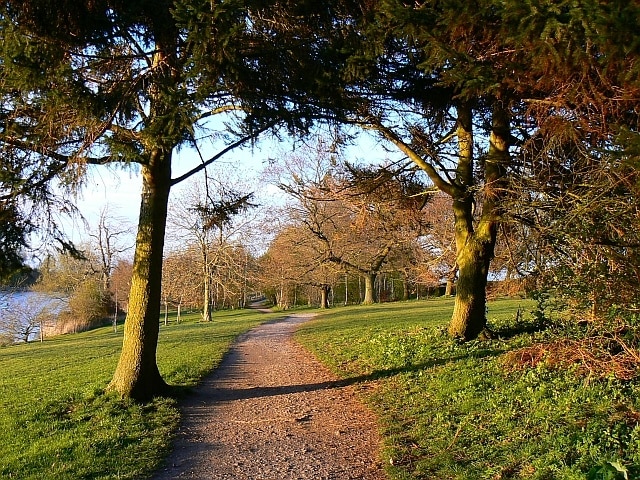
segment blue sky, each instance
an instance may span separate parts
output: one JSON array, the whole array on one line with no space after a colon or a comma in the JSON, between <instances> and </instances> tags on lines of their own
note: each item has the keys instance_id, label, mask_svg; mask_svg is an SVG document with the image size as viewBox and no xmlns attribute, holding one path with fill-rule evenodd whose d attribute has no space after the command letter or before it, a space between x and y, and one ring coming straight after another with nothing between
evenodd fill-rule
<instances>
[{"instance_id":1,"label":"blue sky","mask_svg":"<svg viewBox=\"0 0 640 480\"><path fill-rule=\"evenodd\" d=\"M137 168L127 170L101 166L90 168L89 175L85 187L77 199L77 206L91 228L95 228L101 211L108 205L109 215L131 225L133 233L137 224L140 202L141 177ZM231 164L240 174L253 179L254 183L259 183L259 176L264 167L264 162L293 148L292 140L285 138L280 140L273 138L266 138L253 147L240 148L230 152L215 163ZM389 155L368 132L359 135L356 143L345 150L350 159L368 163L381 161ZM176 154L173 166L173 178L177 177L200 164L200 156L195 150L186 148ZM87 238L87 231L81 221L64 221L66 232L76 243ZM272 201L278 203L279 190L274 186L262 186L262 194L261 203ZM181 188L188 186L188 181L173 188L170 201L179 198ZM215 145L201 151L204 158L216 153Z\"/></svg>"}]
</instances>

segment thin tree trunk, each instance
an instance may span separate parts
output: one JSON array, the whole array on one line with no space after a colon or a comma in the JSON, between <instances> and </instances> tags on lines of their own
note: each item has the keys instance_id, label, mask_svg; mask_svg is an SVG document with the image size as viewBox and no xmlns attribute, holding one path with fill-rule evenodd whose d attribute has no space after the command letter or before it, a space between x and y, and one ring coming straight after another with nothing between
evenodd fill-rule
<instances>
[{"instance_id":1,"label":"thin tree trunk","mask_svg":"<svg viewBox=\"0 0 640 480\"><path fill-rule=\"evenodd\" d=\"M245 261L243 269L242 285L242 289L240 302L239 308L245 309L247 305L247 285L248 281L247 277L248 263L248 254L249 253L245 252Z\"/></svg>"},{"instance_id":2,"label":"thin tree trunk","mask_svg":"<svg viewBox=\"0 0 640 480\"><path fill-rule=\"evenodd\" d=\"M142 171L143 177L142 197L129 303L124 329L123 347L119 361L108 389L117 392L122 396L140 400L147 400L167 392L168 387L160 375L156 361L156 350L158 342L163 251L171 173L171 152L156 148L151 153L148 165L143 165Z\"/></svg>"},{"instance_id":3,"label":"thin tree trunk","mask_svg":"<svg viewBox=\"0 0 640 480\"><path fill-rule=\"evenodd\" d=\"M117 290L116 288L115 297L115 306L114 304L115 310L113 320L113 325L114 333L117 333L117 328L118 308L118 297Z\"/></svg>"},{"instance_id":4,"label":"thin tree trunk","mask_svg":"<svg viewBox=\"0 0 640 480\"><path fill-rule=\"evenodd\" d=\"M167 299L165 299L164 306L165 306L164 317L164 325L167 326L168 324L168 303Z\"/></svg>"},{"instance_id":5,"label":"thin tree trunk","mask_svg":"<svg viewBox=\"0 0 640 480\"><path fill-rule=\"evenodd\" d=\"M345 272L345 296L344 305L347 306L348 304L348 276Z\"/></svg>"},{"instance_id":6,"label":"thin tree trunk","mask_svg":"<svg viewBox=\"0 0 640 480\"><path fill-rule=\"evenodd\" d=\"M204 322L211 322L212 320L211 306L212 302L211 281L211 270L209 265L209 261L205 251L203 250L203 279L204 283L203 300L203 314L202 314ZM207 249L206 244L203 249Z\"/></svg>"},{"instance_id":7,"label":"thin tree trunk","mask_svg":"<svg viewBox=\"0 0 640 480\"><path fill-rule=\"evenodd\" d=\"M403 292L402 299L405 301L409 300L410 296L409 281L407 273L402 275L402 280Z\"/></svg>"}]
</instances>

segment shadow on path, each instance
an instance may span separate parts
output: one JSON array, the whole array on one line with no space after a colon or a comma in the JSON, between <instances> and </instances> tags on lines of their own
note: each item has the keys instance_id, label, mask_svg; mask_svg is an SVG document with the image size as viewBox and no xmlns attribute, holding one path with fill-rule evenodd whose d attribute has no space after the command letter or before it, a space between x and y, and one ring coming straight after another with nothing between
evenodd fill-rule
<instances>
[{"instance_id":1,"label":"shadow on path","mask_svg":"<svg viewBox=\"0 0 640 480\"><path fill-rule=\"evenodd\" d=\"M356 398L356 392L351 386L369 377L338 379L291 339L297 326L313 317L313 313L294 313L278 320L266 322L241 336L215 371L184 400L182 424L174 443L174 450L154 480L180 479L311 480L382 480L386 478L379 456L381 445L374 416Z\"/></svg>"}]
</instances>

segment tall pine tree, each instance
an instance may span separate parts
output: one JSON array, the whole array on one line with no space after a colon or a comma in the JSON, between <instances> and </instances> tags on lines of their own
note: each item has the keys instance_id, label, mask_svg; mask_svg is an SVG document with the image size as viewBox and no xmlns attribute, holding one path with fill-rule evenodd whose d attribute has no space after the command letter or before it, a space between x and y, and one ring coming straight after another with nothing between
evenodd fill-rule
<instances>
[{"instance_id":1,"label":"tall pine tree","mask_svg":"<svg viewBox=\"0 0 640 480\"><path fill-rule=\"evenodd\" d=\"M256 11L242 36L243 52L251 60L235 71L239 92L255 78L263 80L260 96L245 92L238 95L261 112L319 101L327 117L336 122L355 123L374 130L401 150L411 162L424 171L434 185L451 197L455 226L459 275L455 308L449 330L453 336L466 340L474 338L486 327L486 285L499 224L505 219L509 177L521 173L522 152L537 141L551 142L561 133L545 127L562 118L571 129L591 132L583 141L615 135L618 121L637 132L637 34L638 6L624 2L492 2L487 0L434 2L364 1L291 2L274 16L272 10ZM252 54L251 46L268 37L279 55L264 57ZM288 95L264 96L265 91L279 85Z\"/></svg>"},{"instance_id":2,"label":"tall pine tree","mask_svg":"<svg viewBox=\"0 0 640 480\"><path fill-rule=\"evenodd\" d=\"M89 165L137 165L141 169L143 185L130 298L121 357L109 388L123 396L144 400L167 392L167 386L159 373L156 361L163 247L169 194L171 187L231 149L250 141L274 123L273 118L266 124L256 120L251 130L238 130L215 157L203 159L200 167L178 178L172 177L175 149L188 146L196 148L213 136L211 120L219 114L231 123L238 108L215 65L233 45L227 43L228 33L245 21L245 12L232 2L98 0L94 1L3 1L0 14L2 45L0 148L4 159L18 159L21 166L20 181L7 184L17 194L39 186L49 196L52 180L72 183L81 181Z\"/></svg>"}]
</instances>

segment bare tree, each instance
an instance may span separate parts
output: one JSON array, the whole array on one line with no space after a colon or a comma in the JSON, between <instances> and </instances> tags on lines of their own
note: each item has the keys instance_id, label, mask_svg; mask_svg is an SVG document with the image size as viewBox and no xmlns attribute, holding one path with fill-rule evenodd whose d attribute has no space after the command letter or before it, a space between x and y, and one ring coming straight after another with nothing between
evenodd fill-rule
<instances>
[{"instance_id":1,"label":"bare tree","mask_svg":"<svg viewBox=\"0 0 640 480\"><path fill-rule=\"evenodd\" d=\"M424 252L424 260L427 264L429 270L446 281L445 295L452 295L458 269L456 258L457 257L455 231L454 225L455 221L450 204L450 198L439 191L425 208L425 216L429 219L431 227L427 235L421 238L421 245Z\"/></svg>"},{"instance_id":2,"label":"bare tree","mask_svg":"<svg viewBox=\"0 0 640 480\"><path fill-rule=\"evenodd\" d=\"M170 304L176 307L176 323L180 323L182 310L183 306L194 307L201 306L202 298L201 286L202 280L202 272L199 266L199 251L193 247L181 249L171 252L165 256L162 284L162 297L165 308L165 324L168 323L168 308Z\"/></svg>"},{"instance_id":3,"label":"bare tree","mask_svg":"<svg viewBox=\"0 0 640 480\"><path fill-rule=\"evenodd\" d=\"M225 182L205 176L200 182L193 182L189 189L185 190L178 201L173 204L169 216L172 237L181 239L181 244L194 244L199 253L198 263L201 271L203 321L211 321L214 300L219 300L220 293L225 303L230 279L238 272L243 272L245 263L243 254L239 260L236 254L240 248L239 241L242 232L254 217L243 215L254 206L252 202L253 193L244 193L246 187L239 180L233 181L233 175L229 172L217 172L216 179L224 178Z\"/></svg>"},{"instance_id":4,"label":"bare tree","mask_svg":"<svg viewBox=\"0 0 640 480\"><path fill-rule=\"evenodd\" d=\"M89 232L88 235L91 240L92 253L96 264L95 266L101 277L104 292L110 291L111 276L117 262L123 253L130 251L133 247L133 239L129 238L134 228L126 222L123 218L111 215L108 204L101 210L95 230Z\"/></svg>"},{"instance_id":5,"label":"bare tree","mask_svg":"<svg viewBox=\"0 0 640 480\"><path fill-rule=\"evenodd\" d=\"M362 276L365 284L364 304L376 302L374 285L377 277L391 257L392 252L415 240L427 227L422 210L428 198L425 185L418 183L409 172L395 172L390 169L369 169L350 166L341 169L338 156L326 142L320 140L314 145L306 146L286 156L274 172L277 176L279 187L294 199L289 216L296 225L304 225L317 241L317 250L326 262L332 263L340 268Z\"/></svg>"},{"instance_id":6,"label":"bare tree","mask_svg":"<svg viewBox=\"0 0 640 480\"><path fill-rule=\"evenodd\" d=\"M297 304L298 288L302 286L312 287L319 292L319 308L327 308L329 304L329 297L332 287L338 280L342 273L338 266L326 260L322 245L318 238L303 225L292 225L285 228L278 234L261 260L263 283L265 287L274 291L279 306L287 308L291 302ZM294 297L292 302L291 293Z\"/></svg>"},{"instance_id":7,"label":"bare tree","mask_svg":"<svg viewBox=\"0 0 640 480\"><path fill-rule=\"evenodd\" d=\"M120 259L116 264L111 274L111 294L113 299L114 307L113 326L115 332L117 329L117 322L120 311L127 311L128 308L129 294L133 272L133 265L130 260Z\"/></svg>"},{"instance_id":8,"label":"bare tree","mask_svg":"<svg viewBox=\"0 0 640 480\"><path fill-rule=\"evenodd\" d=\"M104 290L101 276L98 271L94 268L95 264L90 260L91 254L87 253L82 259L72 255L62 253L57 255L47 257L40 268L41 275L39 281L33 286L34 290L68 301L68 309L59 312L56 328L57 333L75 332L90 328L100 323L108 315L109 293ZM91 252L85 246L84 252Z\"/></svg>"}]
</instances>

